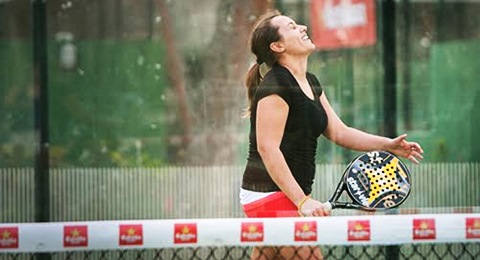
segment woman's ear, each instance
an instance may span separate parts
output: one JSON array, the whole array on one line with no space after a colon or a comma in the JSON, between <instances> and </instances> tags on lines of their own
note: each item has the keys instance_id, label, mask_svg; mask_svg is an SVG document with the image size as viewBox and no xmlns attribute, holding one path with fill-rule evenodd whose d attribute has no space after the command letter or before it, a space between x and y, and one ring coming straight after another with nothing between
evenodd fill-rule
<instances>
[{"instance_id":1,"label":"woman's ear","mask_svg":"<svg viewBox=\"0 0 480 260\"><path fill-rule=\"evenodd\" d=\"M282 42L278 41L274 42L273 41L270 45L270 49L275 52L278 53L284 52L285 50L285 48Z\"/></svg>"}]
</instances>

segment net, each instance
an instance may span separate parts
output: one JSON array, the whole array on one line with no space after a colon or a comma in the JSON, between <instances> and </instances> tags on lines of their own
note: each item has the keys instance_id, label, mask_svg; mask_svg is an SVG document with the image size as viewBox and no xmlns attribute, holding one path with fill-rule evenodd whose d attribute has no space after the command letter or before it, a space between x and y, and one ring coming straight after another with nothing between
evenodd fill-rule
<instances>
[{"instance_id":1,"label":"net","mask_svg":"<svg viewBox=\"0 0 480 260\"><path fill-rule=\"evenodd\" d=\"M480 255L480 214L420 214L416 215L385 215L339 216L324 218L279 218L249 219L243 218L205 219L143 220L40 223L8 224L0 224L0 259L88 259L250 259L252 254L267 259L278 257L288 259L308 258L317 253L315 248L321 248L323 256L327 259L478 259Z\"/></svg>"}]
</instances>

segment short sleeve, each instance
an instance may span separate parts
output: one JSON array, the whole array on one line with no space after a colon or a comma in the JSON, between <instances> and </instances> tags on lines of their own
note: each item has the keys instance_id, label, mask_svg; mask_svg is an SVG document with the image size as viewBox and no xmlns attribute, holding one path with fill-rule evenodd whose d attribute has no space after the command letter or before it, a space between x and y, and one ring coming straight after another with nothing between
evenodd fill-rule
<instances>
[{"instance_id":1,"label":"short sleeve","mask_svg":"<svg viewBox=\"0 0 480 260\"><path fill-rule=\"evenodd\" d=\"M272 95L277 95L281 97L287 104L291 105L291 84L286 76L279 74L268 75L270 77L265 78L263 82L259 85L255 95L257 102L263 98Z\"/></svg>"},{"instance_id":2,"label":"short sleeve","mask_svg":"<svg viewBox=\"0 0 480 260\"><path fill-rule=\"evenodd\" d=\"M323 89L319 81L315 75L311 73L308 73L307 76L310 83L311 85L312 83L312 87L315 92L316 95L321 96L323 92Z\"/></svg>"}]
</instances>

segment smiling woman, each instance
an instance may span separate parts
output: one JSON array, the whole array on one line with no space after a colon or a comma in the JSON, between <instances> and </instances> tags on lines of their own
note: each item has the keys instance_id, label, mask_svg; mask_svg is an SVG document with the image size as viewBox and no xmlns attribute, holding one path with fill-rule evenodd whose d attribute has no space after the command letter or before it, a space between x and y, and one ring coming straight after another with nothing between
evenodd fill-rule
<instances>
[{"instance_id":1,"label":"smiling woman","mask_svg":"<svg viewBox=\"0 0 480 260\"><path fill-rule=\"evenodd\" d=\"M329 216L331 211L325 204L310 197L315 174L315 163L317 140L322 134L336 144L351 149L359 151L386 150L416 162L422 158L423 149L417 143L405 141L406 134L392 139L366 133L347 126L341 121L330 105L322 87L315 75L307 72L308 58L315 50L315 46L308 36L306 26L297 24L293 19L274 11L261 17L251 33L250 42L251 51L256 57L257 62L248 72L246 82L249 102L250 128L248 161L244 173L240 195L240 201L247 217L272 217ZM302 246L289 248L256 247L252 252L252 259L263 258L272 259L276 257L287 258L296 253L303 259L322 259L322 254L319 247ZM264 75L260 74L260 66L263 62L271 69Z\"/></svg>"}]
</instances>

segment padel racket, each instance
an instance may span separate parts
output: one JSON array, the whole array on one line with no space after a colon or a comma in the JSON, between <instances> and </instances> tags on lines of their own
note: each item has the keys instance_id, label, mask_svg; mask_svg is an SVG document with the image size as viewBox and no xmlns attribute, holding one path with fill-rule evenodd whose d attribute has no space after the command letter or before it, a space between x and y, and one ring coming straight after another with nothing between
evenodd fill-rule
<instances>
[{"instance_id":1,"label":"padel racket","mask_svg":"<svg viewBox=\"0 0 480 260\"><path fill-rule=\"evenodd\" d=\"M330 209L340 208L365 210L367 211L384 210L396 207L403 203L410 194L411 186L411 180L409 171L405 165L394 155L385 151L372 151L359 156L352 161L345 170L339 183L333 195L325 205ZM339 202L338 200L345 190L352 202Z\"/></svg>"}]
</instances>

